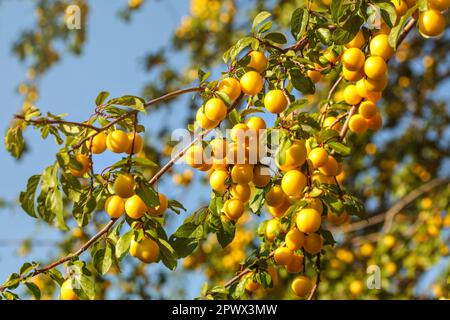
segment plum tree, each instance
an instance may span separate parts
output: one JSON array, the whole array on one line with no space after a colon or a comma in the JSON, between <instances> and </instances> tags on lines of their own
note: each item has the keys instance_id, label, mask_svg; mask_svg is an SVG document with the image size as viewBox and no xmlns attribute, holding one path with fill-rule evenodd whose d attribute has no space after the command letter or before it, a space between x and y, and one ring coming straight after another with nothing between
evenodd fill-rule
<instances>
[{"instance_id":1,"label":"plum tree","mask_svg":"<svg viewBox=\"0 0 450 320\"><path fill-rule=\"evenodd\" d=\"M448 179L441 177L443 159L449 155L445 137L446 105L426 95L449 76L436 62L447 59L449 45L445 32L447 1L379 1L373 3L336 1L288 1L291 7L278 0L269 11L252 12L253 22L246 36L223 31L232 26L236 9L233 1L191 0L191 15L184 20L174 35L175 47L193 52L187 74L170 67L163 56L148 57L151 67L161 64L162 88L152 83L146 87L145 95L153 100L127 95L111 99L104 91L96 97L94 113L79 123L66 120L64 116L44 115L32 103L38 98L35 86L21 86L27 101L6 134L5 145L13 156L19 158L25 149L24 131L28 126L40 130L42 137L54 136L59 147L55 160L42 174L32 176L19 198L22 208L30 215L66 231L73 220L81 228L94 228L96 233L69 238L81 246L76 250L71 244L61 259L42 268L31 263L12 275L0 288L3 298L17 298L13 291L22 283L37 297L36 288L30 282L42 274L59 283L61 299L93 299L106 294L106 277L116 276L121 263L133 263L133 279L147 276L140 262L162 264L169 270L175 269L181 258L186 269L203 268L209 283L201 293L201 297L211 299L239 299L244 297L307 298L415 297L413 274L422 273L441 256L448 255L448 248L440 238L441 230L449 227L443 217L448 215L447 191ZM144 111L184 94L194 94L187 128L196 134L190 144L172 154L174 146L168 143L161 151L145 140ZM178 214L187 210L168 193L157 192L160 180L172 173L181 188L193 184L192 174L179 174L172 166L179 160L202 173L207 171L210 190L203 192L208 201L191 214L184 213L184 220L171 235L167 235L168 209ZM383 279L398 277L396 294L384 289L375 294L365 290L362 270L375 262L383 267ZM380 130L402 129L396 125L405 116L412 117L411 126L398 139L366 144ZM272 164L265 163L259 156L251 161L253 151L267 148L260 138L279 141ZM44 73L56 60L55 51L35 53L35 72ZM98 172L94 171L95 156L108 150L123 158ZM198 80L191 77L195 66L213 69L220 55L227 66L220 75L198 70ZM230 139L208 136L214 128L231 128ZM142 1L131 1L122 16L128 17L141 7ZM26 39L20 39L17 49L19 55L27 56ZM426 193L431 193L434 199L419 205L413 202ZM449 293L440 285L433 296L444 296ZM195 86L172 91L174 87L196 81ZM413 34L416 24L421 35L439 39L427 40ZM206 46L208 37L215 37L214 50ZM239 136L257 131L254 137L240 141ZM63 275L55 267L67 265L67 274ZM394 248L404 245L406 249L394 255ZM71 289L75 280L81 289ZM90 249L90 258L81 255ZM339 243L334 238L340 232Z\"/></svg>"}]
</instances>

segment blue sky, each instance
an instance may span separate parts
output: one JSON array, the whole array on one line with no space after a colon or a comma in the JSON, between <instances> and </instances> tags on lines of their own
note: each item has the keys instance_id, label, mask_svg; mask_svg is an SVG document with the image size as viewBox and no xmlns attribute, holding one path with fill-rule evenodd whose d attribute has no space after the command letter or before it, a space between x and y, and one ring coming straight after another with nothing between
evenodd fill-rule
<instances>
[{"instance_id":1,"label":"blue sky","mask_svg":"<svg viewBox=\"0 0 450 320\"><path fill-rule=\"evenodd\" d=\"M171 35L181 16L188 13L188 1L151 1L145 4L141 11L134 14L131 23L127 24L118 19L117 11L125 6L127 1L92 1L93 5L90 10L88 36L83 55L79 57L64 55L62 63L57 64L39 81L40 98L36 105L44 112L48 111L55 114L68 113L71 120L82 121L92 112L93 102L98 92L105 90L116 96L127 94L140 95L144 83L153 80L144 72L143 58L146 53L155 51L168 44ZM32 2L20 1L7 1L0 4L0 36L2 40L0 48L0 96L2 100L0 123L0 132L5 131L13 114L20 108L21 98L15 91L16 86L25 79L26 69L11 53L12 44L22 30L30 26L35 17ZM30 130L25 135L31 149L21 161L17 162L5 151L4 147L0 148L0 165L3 169L3 182L0 186L1 199L14 202L20 191L24 190L28 177L41 171L54 161L54 154L59 150L51 139L43 141ZM58 239L62 233L42 224L38 225L18 207L14 209L1 209L0 213L3 217L0 226L0 242L5 239L23 239L31 236L35 239ZM37 247L30 256L22 257L17 255L17 245L3 244L0 248L0 281L4 280L11 272L17 271L25 260L41 259L48 260L54 256L52 246ZM147 129L150 133L158 128L167 113L163 111L145 118ZM191 209L199 202L199 193L186 192L177 199ZM97 160L106 166L117 160L113 155L102 155ZM176 65L182 66L186 61L184 57L171 55L170 59ZM201 281L195 281L196 286L190 286L192 296L199 292ZM163 184L159 187L162 192L169 187ZM176 103L186 103L186 98ZM29 17L24 20L17 17ZM178 125L183 122L182 116Z\"/></svg>"}]
</instances>

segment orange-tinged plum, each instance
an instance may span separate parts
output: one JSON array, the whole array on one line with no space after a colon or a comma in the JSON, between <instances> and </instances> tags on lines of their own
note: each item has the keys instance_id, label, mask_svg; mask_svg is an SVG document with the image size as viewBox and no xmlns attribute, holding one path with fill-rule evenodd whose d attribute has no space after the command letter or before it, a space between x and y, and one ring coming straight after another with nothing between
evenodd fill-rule
<instances>
[{"instance_id":1,"label":"orange-tinged plum","mask_svg":"<svg viewBox=\"0 0 450 320\"><path fill-rule=\"evenodd\" d=\"M315 209L311 208L304 208L300 210L299 210L297 214L296 221L296 225L298 229L302 232L307 233L311 233L315 232L320 228L321 222L321 216L319 212Z\"/></svg>"}]
</instances>

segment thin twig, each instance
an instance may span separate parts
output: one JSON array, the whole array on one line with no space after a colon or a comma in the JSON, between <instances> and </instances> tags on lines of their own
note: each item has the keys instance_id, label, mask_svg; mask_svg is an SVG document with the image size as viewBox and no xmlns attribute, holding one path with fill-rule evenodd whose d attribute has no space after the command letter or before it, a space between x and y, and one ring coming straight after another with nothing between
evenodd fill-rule
<instances>
[{"instance_id":1,"label":"thin twig","mask_svg":"<svg viewBox=\"0 0 450 320\"><path fill-rule=\"evenodd\" d=\"M366 220L362 220L351 224L345 225L339 228L339 231L346 233L358 230L374 225L378 224L385 221L383 228L384 232L388 232L391 226L393 220L397 214L411 203L424 194L442 185L450 183L450 178L444 179L437 178L432 180L407 194L407 195L394 204L390 209L385 212L377 214L373 216Z\"/></svg>"},{"instance_id":2,"label":"thin twig","mask_svg":"<svg viewBox=\"0 0 450 320\"><path fill-rule=\"evenodd\" d=\"M329 108L331 104L330 102L333 94L337 88L339 84L343 79L343 78L341 75L335 82L332 87L331 87L327 97L327 103L324 110L323 111L320 116L320 125L322 125L327 113Z\"/></svg>"},{"instance_id":3,"label":"thin twig","mask_svg":"<svg viewBox=\"0 0 450 320\"><path fill-rule=\"evenodd\" d=\"M319 286L321 279L321 265L320 267L321 261L320 263L321 254L319 253L318 252L316 262L316 266L317 270L316 279L313 289L312 289L310 294L307 299L308 300L312 300L314 297L319 287Z\"/></svg>"},{"instance_id":4,"label":"thin twig","mask_svg":"<svg viewBox=\"0 0 450 320\"><path fill-rule=\"evenodd\" d=\"M187 93L202 91L206 89L203 87L193 87L191 88L182 89L171 92L160 97L154 99L144 104L144 108L147 108L178 96ZM137 110L132 110L115 119L115 120L111 122L107 125L99 129L93 136L94 136L106 130L115 125L121 121L140 112ZM78 148L90 138L88 137L79 141L73 148L74 149Z\"/></svg>"},{"instance_id":5,"label":"thin twig","mask_svg":"<svg viewBox=\"0 0 450 320\"><path fill-rule=\"evenodd\" d=\"M385 212L385 221L382 229L382 233L389 233L393 221L396 215L402 210L409 204L425 193L441 185L450 183L450 179L434 179L427 183L412 191L393 206L389 210Z\"/></svg>"},{"instance_id":6,"label":"thin twig","mask_svg":"<svg viewBox=\"0 0 450 320\"><path fill-rule=\"evenodd\" d=\"M85 123L81 123L69 121L61 120L52 120L44 118L36 119L26 119L25 116L16 114L16 115L12 116L16 119L19 119L31 124L36 125L50 125L54 124L63 125L72 125L86 128L100 132L101 130L102 129Z\"/></svg>"}]
</instances>

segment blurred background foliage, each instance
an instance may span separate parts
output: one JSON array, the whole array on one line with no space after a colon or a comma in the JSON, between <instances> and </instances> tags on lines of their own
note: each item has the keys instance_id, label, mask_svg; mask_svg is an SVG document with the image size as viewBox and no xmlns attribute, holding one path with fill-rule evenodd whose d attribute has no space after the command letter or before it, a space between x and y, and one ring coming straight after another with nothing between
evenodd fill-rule
<instances>
[{"instance_id":1,"label":"blurred background foliage","mask_svg":"<svg viewBox=\"0 0 450 320\"><path fill-rule=\"evenodd\" d=\"M430 41L420 36L415 29L399 49L390 64L389 85L380 104L384 127L378 132L349 136L353 152L345 164L345 187L365 202L370 224L354 222L333 230L338 243L322 260L323 272L318 296L322 299L360 299L449 298L450 259L448 246L450 233L449 181L450 171L450 114L449 109L450 89L450 33L448 29L442 37ZM224 68L221 55L249 30L254 15L263 10L270 11L278 27L288 29L292 11L307 2L299 0L249 1L227 0L190 0L190 14L181 18L170 43L161 48L142 45L143 65L151 81L142 84L142 96L147 100L179 88L191 85L197 81L199 68L217 73ZM186 282L192 274L203 273L208 283L215 284L230 278L248 253L258 244L255 230L260 220L248 216L241 221L233 243L222 252L214 236L204 241L197 250L181 263L186 271L178 272L175 280L170 272L160 270L151 280L144 265L129 260L121 272L115 268L104 277L97 279L98 298L164 298L187 297ZM29 68L24 81L17 86L18 93L23 96L22 109L27 110L39 99L39 81L54 65L63 61L66 55L82 55L89 23L89 11L92 1L76 0L37 0L35 4L35 18L12 46L13 53ZM151 141L163 141L152 145L148 139L144 155L157 163L164 163L171 153L170 128L159 132L158 138L152 137ZM74 229L58 246L61 256L73 251L103 224L100 220L86 230ZM178 188L195 188L208 181L184 167L173 171L166 178ZM292 275L284 271L279 273L279 285L270 290L256 290L248 298L292 298L288 288ZM129 0L118 13L118 23L133 23L133 15L143 7L157 0ZM321 81L315 96L307 96L310 110L319 110L335 77L332 73ZM82 13L81 30L68 30L65 25L65 8L73 4L79 5ZM366 290L366 268L370 265L380 266L382 281L381 290ZM55 297L52 281L44 275L33 280L43 291L43 298ZM177 68L167 56L171 52L180 52L189 60L183 68ZM199 102L192 100L187 107L191 110L185 124L192 121ZM21 245L20 253L25 255L35 246L31 238ZM312 8L327 8L332 1L313 1ZM335 94L336 101L343 92L338 89ZM172 102L158 108L172 108ZM178 117L174 109L171 116Z\"/></svg>"}]
</instances>

